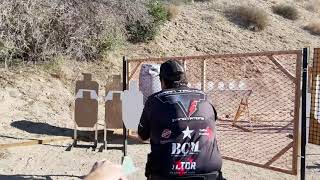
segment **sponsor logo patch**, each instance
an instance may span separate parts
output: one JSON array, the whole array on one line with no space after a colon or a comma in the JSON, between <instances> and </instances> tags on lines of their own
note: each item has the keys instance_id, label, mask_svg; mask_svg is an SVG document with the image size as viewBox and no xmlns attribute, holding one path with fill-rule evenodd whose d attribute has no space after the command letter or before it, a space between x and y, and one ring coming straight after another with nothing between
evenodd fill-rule
<instances>
[{"instance_id":1,"label":"sponsor logo patch","mask_svg":"<svg viewBox=\"0 0 320 180\"><path fill-rule=\"evenodd\" d=\"M199 141L195 142L180 143L172 143L172 150L171 155L176 156L184 156L189 155L196 154L200 153L199 146Z\"/></svg>"},{"instance_id":2,"label":"sponsor logo patch","mask_svg":"<svg viewBox=\"0 0 320 180\"><path fill-rule=\"evenodd\" d=\"M188 117L184 118L180 118L172 119L172 122L181 121L203 121L206 119L203 117Z\"/></svg>"},{"instance_id":3,"label":"sponsor logo patch","mask_svg":"<svg viewBox=\"0 0 320 180\"><path fill-rule=\"evenodd\" d=\"M211 136L212 138L213 133L212 129L208 127L204 129L200 129L199 131L199 135L202 136L206 136L210 138Z\"/></svg>"},{"instance_id":4,"label":"sponsor logo patch","mask_svg":"<svg viewBox=\"0 0 320 180\"><path fill-rule=\"evenodd\" d=\"M190 171L195 171L196 169L196 165L197 165L192 158L188 158L188 161L180 161L180 160L175 162L173 165L172 169L174 173L172 174L179 174L177 175L182 176L189 172Z\"/></svg>"},{"instance_id":5,"label":"sponsor logo patch","mask_svg":"<svg viewBox=\"0 0 320 180\"><path fill-rule=\"evenodd\" d=\"M197 110L198 103L205 100L206 98L205 94L203 92L194 90L190 91L188 90L184 90L180 91L170 91L161 93L155 96L163 103L176 104L178 104L185 117L191 117Z\"/></svg>"},{"instance_id":6,"label":"sponsor logo patch","mask_svg":"<svg viewBox=\"0 0 320 180\"><path fill-rule=\"evenodd\" d=\"M161 137L166 139L170 138L170 137L172 133L173 132L169 129L165 129L165 131L164 129L161 135Z\"/></svg>"}]
</instances>

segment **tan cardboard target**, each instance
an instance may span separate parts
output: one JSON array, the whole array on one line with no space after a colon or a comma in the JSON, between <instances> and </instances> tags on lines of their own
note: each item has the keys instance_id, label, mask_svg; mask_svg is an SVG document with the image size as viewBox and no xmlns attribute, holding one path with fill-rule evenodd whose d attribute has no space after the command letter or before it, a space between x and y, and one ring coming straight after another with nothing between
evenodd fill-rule
<instances>
[{"instance_id":1,"label":"tan cardboard target","mask_svg":"<svg viewBox=\"0 0 320 180\"><path fill-rule=\"evenodd\" d=\"M74 123L75 121L74 130L74 146L78 145L77 144L77 133L78 127L85 128L94 128L95 126L95 142L94 146L98 145L97 144L98 135L97 131L98 111L98 95L99 85L96 81L92 81L92 75L87 73L83 73L83 80L77 81L76 84L76 92L75 90L76 97L75 104Z\"/></svg>"},{"instance_id":2,"label":"tan cardboard target","mask_svg":"<svg viewBox=\"0 0 320 180\"><path fill-rule=\"evenodd\" d=\"M107 128L114 129L118 129L123 128L122 113L122 104L121 100L122 96L122 92L121 75L114 75L112 81L106 85L105 107L105 113L104 134L104 147L106 150L107 144Z\"/></svg>"},{"instance_id":3,"label":"tan cardboard target","mask_svg":"<svg viewBox=\"0 0 320 180\"><path fill-rule=\"evenodd\" d=\"M121 79L121 75L114 75L113 77L113 81L110 83L106 85L106 90L105 109L105 123L108 129L109 128L114 129L118 129L123 128L122 113L121 93L122 93Z\"/></svg>"},{"instance_id":4,"label":"tan cardboard target","mask_svg":"<svg viewBox=\"0 0 320 180\"><path fill-rule=\"evenodd\" d=\"M75 120L77 124L78 127L88 127L93 128L96 123L97 123L98 115L98 103L96 99L91 99L91 92L86 91L84 92L83 93L83 98L77 98L75 104L76 102L75 115Z\"/></svg>"},{"instance_id":5,"label":"tan cardboard target","mask_svg":"<svg viewBox=\"0 0 320 180\"><path fill-rule=\"evenodd\" d=\"M96 81L92 81L92 74L87 73L83 73L83 80L77 81L76 84L76 95L81 89L84 90L91 90L95 91L98 96L99 92L98 94L99 89L99 85Z\"/></svg>"},{"instance_id":6,"label":"tan cardboard target","mask_svg":"<svg viewBox=\"0 0 320 180\"><path fill-rule=\"evenodd\" d=\"M123 127L122 114L122 110L121 93L119 92L114 92L110 95L112 95L112 99L107 100L105 104L105 122L107 126L107 128L115 129L119 129Z\"/></svg>"}]
</instances>

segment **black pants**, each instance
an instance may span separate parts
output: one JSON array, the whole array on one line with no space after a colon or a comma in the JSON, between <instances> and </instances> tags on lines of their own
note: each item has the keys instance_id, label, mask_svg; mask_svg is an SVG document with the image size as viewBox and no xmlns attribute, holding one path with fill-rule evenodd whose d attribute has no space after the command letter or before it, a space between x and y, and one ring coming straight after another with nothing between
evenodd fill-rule
<instances>
[{"instance_id":1,"label":"black pants","mask_svg":"<svg viewBox=\"0 0 320 180\"><path fill-rule=\"evenodd\" d=\"M156 175L151 173L151 169L152 165L151 160L151 154L148 154L146 166L145 171L145 175L147 178L147 180L184 180L227 180L225 179L224 179L221 171L212 173L206 174L193 175L188 177L165 177L160 175Z\"/></svg>"},{"instance_id":2,"label":"black pants","mask_svg":"<svg viewBox=\"0 0 320 180\"><path fill-rule=\"evenodd\" d=\"M193 175L181 177L167 177L156 175L152 175L152 174L146 179L149 180L227 180L222 177L222 172L215 172L217 173L213 173L203 174Z\"/></svg>"}]
</instances>

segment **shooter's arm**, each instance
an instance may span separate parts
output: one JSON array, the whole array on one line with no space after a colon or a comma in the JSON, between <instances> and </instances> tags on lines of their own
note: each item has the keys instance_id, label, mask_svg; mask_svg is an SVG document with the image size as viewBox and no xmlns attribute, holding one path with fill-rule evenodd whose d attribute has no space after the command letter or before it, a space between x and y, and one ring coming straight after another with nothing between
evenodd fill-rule
<instances>
[{"instance_id":1,"label":"shooter's arm","mask_svg":"<svg viewBox=\"0 0 320 180\"><path fill-rule=\"evenodd\" d=\"M145 141L146 140L150 138L150 123L151 113L149 100L147 100L144 107L140 120L140 122L138 126L138 134L141 139Z\"/></svg>"}]
</instances>

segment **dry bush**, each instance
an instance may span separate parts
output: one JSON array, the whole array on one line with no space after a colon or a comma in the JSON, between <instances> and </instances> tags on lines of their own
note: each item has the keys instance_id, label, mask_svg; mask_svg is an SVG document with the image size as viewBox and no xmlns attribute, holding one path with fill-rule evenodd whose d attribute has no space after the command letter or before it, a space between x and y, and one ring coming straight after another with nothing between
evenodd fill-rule
<instances>
[{"instance_id":1,"label":"dry bush","mask_svg":"<svg viewBox=\"0 0 320 180\"><path fill-rule=\"evenodd\" d=\"M266 27L268 23L268 16L266 12L262 9L254 7L240 6L241 7L237 7L227 12L232 19L231 19L233 22L242 26L244 26L249 29L255 31L260 31L266 28Z\"/></svg>"},{"instance_id":2,"label":"dry bush","mask_svg":"<svg viewBox=\"0 0 320 180\"><path fill-rule=\"evenodd\" d=\"M151 40L153 40L157 34L161 25L162 25L169 19L171 15L168 8L166 8L166 6L164 2L159 0L149 0L149 1L145 3L147 8L147 14L150 18L142 18L145 20L147 19L147 21L141 21L140 19L132 20L129 21L126 25L126 29L129 35L129 41L133 43L137 43L144 42Z\"/></svg>"},{"instance_id":3,"label":"dry bush","mask_svg":"<svg viewBox=\"0 0 320 180\"><path fill-rule=\"evenodd\" d=\"M168 13L167 15L169 16L167 17L169 21L170 20L171 20L176 18L178 14L178 10L176 5L172 4L168 4L170 5L167 5L167 9Z\"/></svg>"},{"instance_id":4,"label":"dry bush","mask_svg":"<svg viewBox=\"0 0 320 180\"><path fill-rule=\"evenodd\" d=\"M306 9L313 12L317 12L320 13L320 0L311 0L307 3L306 8Z\"/></svg>"},{"instance_id":5,"label":"dry bush","mask_svg":"<svg viewBox=\"0 0 320 180\"><path fill-rule=\"evenodd\" d=\"M169 4L167 3L177 5L179 5L177 6L187 4L191 4L195 1L193 0L163 0L163 2Z\"/></svg>"},{"instance_id":6,"label":"dry bush","mask_svg":"<svg viewBox=\"0 0 320 180\"><path fill-rule=\"evenodd\" d=\"M304 28L310 32L312 34L316 35L320 35L320 21L315 21L308 24L308 25L304 27Z\"/></svg>"},{"instance_id":7,"label":"dry bush","mask_svg":"<svg viewBox=\"0 0 320 180\"><path fill-rule=\"evenodd\" d=\"M272 9L274 13L279 15L285 18L292 20L297 20L299 18L299 14L298 10L294 7L290 5L275 5L277 6L273 6Z\"/></svg>"},{"instance_id":8,"label":"dry bush","mask_svg":"<svg viewBox=\"0 0 320 180\"><path fill-rule=\"evenodd\" d=\"M62 55L81 60L92 60L100 58L106 51L114 49L124 38L126 34L125 28L127 24L133 21L137 21L144 23L152 22L148 14L148 10L143 1L138 0L134 2L130 0L101 0L95 1L79 0L75 1L65 0L0 0L0 45L0 61L9 61L13 59L21 59L25 61L49 60L56 56Z\"/></svg>"}]
</instances>

